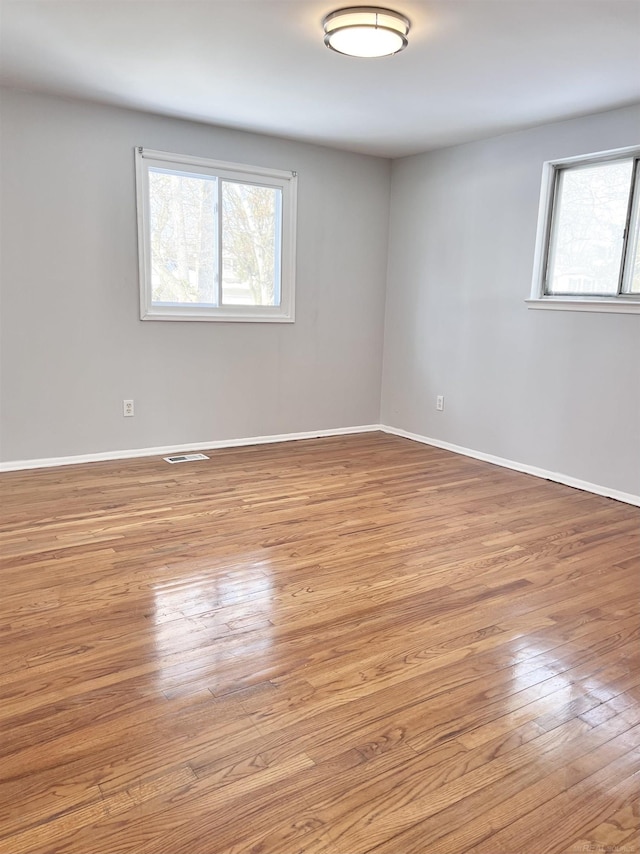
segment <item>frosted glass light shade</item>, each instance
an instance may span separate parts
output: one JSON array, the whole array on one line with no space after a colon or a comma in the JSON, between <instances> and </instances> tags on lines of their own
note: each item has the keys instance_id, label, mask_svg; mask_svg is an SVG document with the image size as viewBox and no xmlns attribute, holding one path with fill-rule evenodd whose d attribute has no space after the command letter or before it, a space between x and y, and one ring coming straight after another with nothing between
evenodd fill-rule
<instances>
[{"instance_id":1,"label":"frosted glass light shade","mask_svg":"<svg viewBox=\"0 0 640 854\"><path fill-rule=\"evenodd\" d=\"M340 53L358 57L375 57L391 55L401 51L407 45L410 22L406 17L394 11L376 7L352 7L337 10L326 16L323 22L325 35L324 42L326 46Z\"/></svg>"}]
</instances>

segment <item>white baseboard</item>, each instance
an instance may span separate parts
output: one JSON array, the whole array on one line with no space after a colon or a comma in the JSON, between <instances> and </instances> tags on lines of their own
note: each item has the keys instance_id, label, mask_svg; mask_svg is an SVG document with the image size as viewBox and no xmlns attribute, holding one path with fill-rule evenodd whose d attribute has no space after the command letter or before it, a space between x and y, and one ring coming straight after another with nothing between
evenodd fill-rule
<instances>
[{"instance_id":1,"label":"white baseboard","mask_svg":"<svg viewBox=\"0 0 640 854\"><path fill-rule=\"evenodd\" d=\"M193 443L189 444L111 451L69 456L0 462L0 472L83 464L92 462L120 460L153 456L160 456L209 450L319 438L378 431L382 430L381 425L363 425L350 427L320 430L296 433L290 433Z\"/></svg>"},{"instance_id":2,"label":"white baseboard","mask_svg":"<svg viewBox=\"0 0 640 854\"><path fill-rule=\"evenodd\" d=\"M383 432L405 438L503 467L538 477L636 506L640 506L640 496L574 478L564 474L550 471L446 442L385 425L380 425L379 429Z\"/></svg>"},{"instance_id":3,"label":"white baseboard","mask_svg":"<svg viewBox=\"0 0 640 854\"><path fill-rule=\"evenodd\" d=\"M394 435L524 473L640 507L640 495L624 492L532 466L386 425L372 424L350 427L232 439L177 445L114 451L59 457L0 462L0 472L4 472L80 464L101 461L120 460L237 447L379 431Z\"/></svg>"}]
</instances>

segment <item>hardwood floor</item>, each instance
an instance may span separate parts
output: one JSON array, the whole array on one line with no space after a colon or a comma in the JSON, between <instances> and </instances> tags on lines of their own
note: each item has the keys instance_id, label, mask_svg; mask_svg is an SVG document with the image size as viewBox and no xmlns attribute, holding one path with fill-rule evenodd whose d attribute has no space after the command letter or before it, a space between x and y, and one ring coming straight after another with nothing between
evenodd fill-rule
<instances>
[{"instance_id":1,"label":"hardwood floor","mask_svg":"<svg viewBox=\"0 0 640 854\"><path fill-rule=\"evenodd\" d=\"M363 435L210 452L209 461L171 466L156 458L3 474L0 714L0 850L5 854L294 854L535 854L638 851L640 756L640 512L637 508L391 436Z\"/></svg>"}]
</instances>

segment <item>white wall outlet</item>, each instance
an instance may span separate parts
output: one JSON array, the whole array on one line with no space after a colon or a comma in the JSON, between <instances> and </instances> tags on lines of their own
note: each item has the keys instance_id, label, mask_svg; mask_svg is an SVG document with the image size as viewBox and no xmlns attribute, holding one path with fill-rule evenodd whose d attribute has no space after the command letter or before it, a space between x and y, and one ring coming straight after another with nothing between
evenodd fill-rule
<instances>
[{"instance_id":1,"label":"white wall outlet","mask_svg":"<svg viewBox=\"0 0 640 854\"><path fill-rule=\"evenodd\" d=\"M123 417L130 417L134 416L134 401L131 399L127 400L123 400Z\"/></svg>"},{"instance_id":2,"label":"white wall outlet","mask_svg":"<svg viewBox=\"0 0 640 854\"><path fill-rule=\"evenodd\" d=\"M439 394L436 398L436 410L441 411L445 410L444 409L444 396Z\"/></svg>"}]
</instances>

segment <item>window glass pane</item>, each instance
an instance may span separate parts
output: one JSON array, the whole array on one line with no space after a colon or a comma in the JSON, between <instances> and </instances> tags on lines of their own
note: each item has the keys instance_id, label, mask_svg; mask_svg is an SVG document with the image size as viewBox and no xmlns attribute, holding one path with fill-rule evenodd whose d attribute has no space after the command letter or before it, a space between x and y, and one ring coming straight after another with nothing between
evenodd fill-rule
<instances>
[{"instance_id":1,"label":"window glass pane","mask_svg":"<svg viewBox=\"0 0 640 854\"><path fill-rule=\"evenodd\" d=\"M280 306L281 190L257 185L222 181L222 303L226 305Z\"/></svg>"},{"instance_id":2,"label":"window glass pane","mask_svg":"<svg viewBox=\"0 0 640 854\"><path fill-rule=\"evenodd\" d=\"M216 255L217 233L216 225L217 179L155 169L149 169L150 238L152 277L151 276L152 303L168 303L217 305L217 264Z\"/></svg>"},{"instance_id":3,"label":"window glass pane","mask_svg":"<svg viewBox=\"0 0 640 854\"><path fill-rule=\"evenodd\" d=\"M563 169L559 175L550 245L546 292L550 294L617 294L623 246L623 237L628 205L633 160L623 160L580 167Z\"/></svg>"}]
</instances>

